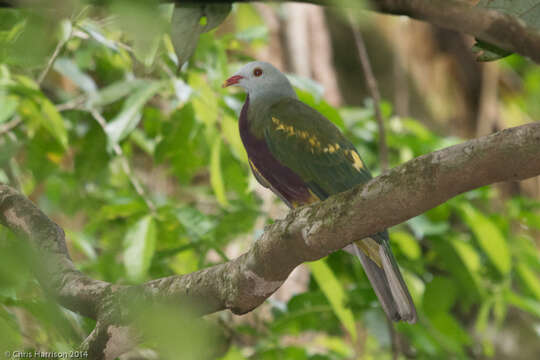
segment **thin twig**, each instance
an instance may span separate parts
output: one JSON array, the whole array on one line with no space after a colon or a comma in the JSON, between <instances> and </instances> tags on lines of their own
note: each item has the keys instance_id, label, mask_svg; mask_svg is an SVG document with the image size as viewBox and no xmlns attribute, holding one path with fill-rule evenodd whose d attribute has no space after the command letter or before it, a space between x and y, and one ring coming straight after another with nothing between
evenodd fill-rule
<instances>
[{"instance_id":1,"label":"thin twig","mask_svg":"<svg viewBox=\"0 0 540 360\"><path fill-rule=\"evenodd\" d=\"M73 32L73 25L71 24L70 23L71 27L70 32L66 39L59 41L57 45L46 66L41 73L38 78L37 81L38 84L41 84L53 65L55 61L63 47L69 40L72 36Z\"/></svg>"},{"instance_id":2,"label":"thin twig","mask_svg":"<svg viewBox=\"0 0 540 360\"><path fill-rule=\"evenodd\" d=\"M79 109L81 105L85 102L87 98L86 95L81 95L67 102L60 104L56 105L56 107L57 111L61 112L69 110L72 110Z\"/></svg>"},{"instance_id":3,"label":"thin twig","mask_svg":"<svg viewBox=\"0 0 540 360\"><path fill-rule=\"evenodd\" d=\"M16 115L13 119L6 123L0 126L0 136L12 130L22 123L22 118L18 115Z\"/></svg>"},{"instance_id":4,"label":"thin twig","mask_svg":"<svg viewBox=\"0 0 540 360\"><path fill-rule=\"evenodd\" d=\"M144 189L131 168L127 159L124 155L122 150L119 144L115 143L112 148L114 152L119 158L123 169L137 193L145 202L148 207L152 213L156 213L156 206L153 201L149 198ZM97 110L93 109L87 109L102 128L106 132L106 120Z\"/></svg>"},{"instance_id":5,"label":"thin twig","mask_svg":"<svg viewBox=\"0 0 540 360\"><path fill-rule=\"evenodd\" d=\"M386 141L384 122L381 110L380 109L380 95L377 83L372 70L366 48L361 34L356 27L353 20L352 15L349 15L349 19L355 40L359 58L365 75L366 84L373 100L373 105L378 126L379 134L379 152L381 168L384 173L388 168L388 149Z\"/></svg>"},{"instance_id":6,"label":"thin twig","mask_svg":"<svg viewBox=\"0 0 540 360\"><path fill-rule=\"evenodd\" d=\"M409 115L409 110L410 92L408 80L408 58L405 51L409 37L407 33L409 30L410 19L404 17L399 19L398 23L393 32L393 36L397 39L395 52L393 50L393 70L395 82L394 103L395 101L395 111L398 116L404 117Z\"/></svg>"}]
</instances>

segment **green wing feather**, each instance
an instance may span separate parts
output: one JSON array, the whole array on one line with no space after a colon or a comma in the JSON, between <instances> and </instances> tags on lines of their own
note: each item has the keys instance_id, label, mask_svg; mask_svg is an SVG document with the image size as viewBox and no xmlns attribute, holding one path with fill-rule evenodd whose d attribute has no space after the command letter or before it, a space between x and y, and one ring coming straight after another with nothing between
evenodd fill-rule
<instances>
[{"instance_id":1,"label":"green wing feather","mask_svg":"<svg viewBox=\"0 0 540 360\"><path fill-rule=\"evenodd\" d=\"M330 195L342 192L360 183L368 182L371 176L353 145L347 140L336 126L314 109L295 99L285 99L271 106L269 110L270 119L266 120L265 139L271 152L278 160L299 175L319 198L324 199Z\"/></svg>"}]
</instances>

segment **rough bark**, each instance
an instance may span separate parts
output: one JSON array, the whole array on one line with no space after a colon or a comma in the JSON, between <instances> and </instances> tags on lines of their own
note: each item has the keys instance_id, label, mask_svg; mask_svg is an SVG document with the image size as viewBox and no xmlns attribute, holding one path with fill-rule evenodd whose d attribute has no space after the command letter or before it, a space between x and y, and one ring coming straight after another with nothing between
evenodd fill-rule
<instances>
[{"instance_id":1,"label":"rough bark","mask_svg":"<svg viewBox=\"0 0 540 360\"><path fill-rule=\"evenodd\" d=\"M43 268L36 269L36 276L45 290L57 298L60 304L73 311L98 320L98 325L82 347L91 351L93 358L108 359L118 355L118 347L125 346L130 333L125 327L130 321L131 315L124 305L137 298L142 301L174 303L184 307L187 303L196 304L201 315L230 308L235 314L243 314L254 309L281 286L293 269L303 262L319 259L359 239L420 214L463 192L485 185L502 181L525 179L540 174L540 122L526 125L508 129L419 157L393 169L367 183L318 203L291 211L286 218L271 225L249 251L234 260L189 274L156 279L139 286L121 286L91 279L75 269L67 251L64 232L29 200L15 190L5 185L0 185L0 223L30 241L44 263Z\"/></svg>"}]
</instances>

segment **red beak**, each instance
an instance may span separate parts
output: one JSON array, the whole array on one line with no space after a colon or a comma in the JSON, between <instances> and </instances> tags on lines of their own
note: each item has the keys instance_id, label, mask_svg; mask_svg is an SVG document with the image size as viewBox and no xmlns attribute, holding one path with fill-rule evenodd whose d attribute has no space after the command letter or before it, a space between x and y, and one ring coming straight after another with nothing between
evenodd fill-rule
<instances>
[{"instance_id":1,"label":"red beak","mask_svg":"<svg viewBox=\"0 0 540 360\"><path fill-rule=\"evenodd\" d=\"M222 86L223 88L236 84L238 84L240 80L244 78L243 76L239 75L234 75L226 80L223 84Z\"/></svg>"}]
</instances>

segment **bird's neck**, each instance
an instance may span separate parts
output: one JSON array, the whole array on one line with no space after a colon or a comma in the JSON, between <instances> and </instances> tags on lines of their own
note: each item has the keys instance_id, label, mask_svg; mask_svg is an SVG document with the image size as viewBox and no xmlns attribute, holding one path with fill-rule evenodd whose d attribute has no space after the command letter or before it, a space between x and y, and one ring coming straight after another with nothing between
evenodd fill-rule
<instances>
[{"instance_id":1,"label":"bird's neck","mask_svg":"<svg viewBox=\"0 0 540 360\"><path fill-rule=\"evenodd\" d=\"M280 101L289 98L297 99L297 95L290 84L286 87L280 87L260 89L248 92L249 106L247 116L252 127L258 128L261 124L256 124L260 121L263 121L264 116L270 107Z\"/></svg>"},{"instance_id":2,"label":"bird's neck","mask_svg":"<svg viewBox=\"0 0 540 360\"><path fill-rule=\"evenodd\" d=\"M250 101L250 108L256 111L262 111L279 101L285 98L297 98L297 96L289 81L283 75L283 79L279 79L262 84L255 87L251 87L247 88Z\"/></svg>"}]
</instances>

